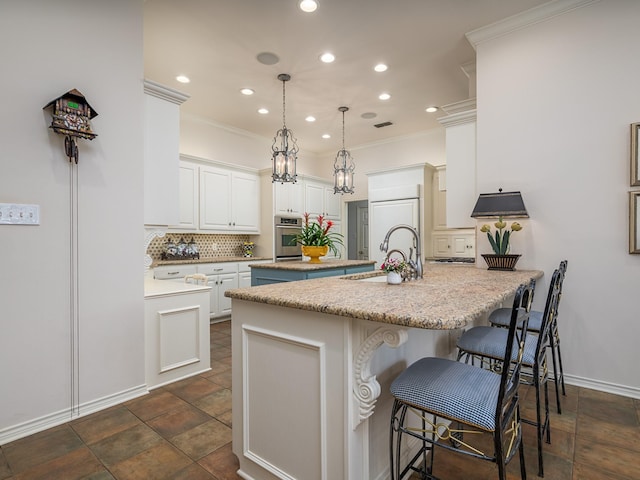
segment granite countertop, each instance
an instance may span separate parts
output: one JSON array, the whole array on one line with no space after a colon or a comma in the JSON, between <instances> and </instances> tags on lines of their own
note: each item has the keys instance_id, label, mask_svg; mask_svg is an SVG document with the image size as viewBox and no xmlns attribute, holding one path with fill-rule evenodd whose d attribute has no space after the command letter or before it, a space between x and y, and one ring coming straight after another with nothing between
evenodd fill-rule
<instances>
[{"instance_id":1,"label":"granite countertop","mask_svg":"<svg viewBox=\"0 0 640 480\"><path fill-rule=\"evenodd\" d=\"M222 256L218 257L204 257L197 259L166 260L153 260L151 267L167 265L199 264L206 263L236 262L244 262L268 260L272 260L272 257L261 257L253 256L255 257L233 256Z\"/></svg>"},{"instance_id":2,"label":"granite countertop","mask_svg":"<svg viewBox=\"0 0 640 480\"><path fill-rule=\"evenodd\" d=\"M309 271L335 268L359 266L362 265L374 265L376 262L372 260L343 260L337 259L335 260L324 260L320 263L311 263L308 261L285 261L281 262L257 264L252 266L252 268L274 269L281 270Z\"/></svg>"},{"instance_id":3,"label":"granite countertop","mask_svg":"<svg viewBox=\"0 0 640 480\"><path fill-rule=\"evenodd\" d=\"M430 264L425 271L423 279L404 282L399 285L389 285L384 281L358 281L364 279L382 275L379 271L359 274L273 284L230 290L224 294L231 298L384 323L426 329L455 329L463 327L482 315L496 308L515 293L519 285L542 277L543 272L537 270L495 271L464 265Z\"/></svg>"}]
</instances>

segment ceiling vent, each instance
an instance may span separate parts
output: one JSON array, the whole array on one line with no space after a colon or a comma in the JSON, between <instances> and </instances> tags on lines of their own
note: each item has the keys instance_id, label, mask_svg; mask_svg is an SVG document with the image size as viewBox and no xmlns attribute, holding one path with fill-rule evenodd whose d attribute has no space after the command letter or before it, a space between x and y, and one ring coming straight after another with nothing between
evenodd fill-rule
<instances>
[{"instance_id":1,"label":"ceiling vent","mask_svg":"<svg viewBox=\"0 0 640 480\"><path fill-rule=\"evenodd\" d=\"M381 123L375 124L374 123L374 127L379 128L386 127L392 125L393 125L393 123L389 121Z\"/></svg>"}]
</instances>

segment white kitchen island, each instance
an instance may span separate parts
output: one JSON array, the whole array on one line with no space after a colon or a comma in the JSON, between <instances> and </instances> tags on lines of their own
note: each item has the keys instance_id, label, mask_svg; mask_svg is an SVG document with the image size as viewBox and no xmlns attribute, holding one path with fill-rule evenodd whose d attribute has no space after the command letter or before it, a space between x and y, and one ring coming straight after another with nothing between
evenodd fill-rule
<instances>
[{"instance_id":1,"label":"white kitchen island","mask_svg":"<svg viewBox=\"0 0 640 480\"><path fill-rule=\"evenodd\" d=\"M388 387L392 380L413 361L425 356L450 357L461 328L481 322L491 310L510 300L518 286L542 275L540 271L499 272L458 265L430 265L423 279L389 286L375 273L308 280L227 291L233 302L232 326L233 374L233 450L240 462L239 475L245 479L354 480L385 479L389 476L388 431L391 403Z\"/></svg>"}]
</instances>

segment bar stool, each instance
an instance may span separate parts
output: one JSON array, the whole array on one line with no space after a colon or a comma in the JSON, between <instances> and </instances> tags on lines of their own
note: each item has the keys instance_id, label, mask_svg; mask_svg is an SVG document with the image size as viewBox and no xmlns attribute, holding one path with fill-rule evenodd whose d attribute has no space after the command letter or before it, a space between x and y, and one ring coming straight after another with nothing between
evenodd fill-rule
<instances>
[{"instance_id":1,"label":"bar stool","mask_svg":"<svg viewBox=\"0 0 640 480\"><path fill-rule=\"evenodd\" d=\"M556 391L556 401L558 414L562 414L561 407L560 393L559 385L562 389L562 395L566 396L559 334L556 311L556 315L549 329L549 338L554 374L553 378ZM495 326L507 327L509 323L510 309L506 308L495 309L488 317L489 323ZM536 333L540 331L543 312L533 310L530 312L529 327L529 331ZM564 260L560 262L559 269L562 273L560 289L560 298L562 291L562 284L567 269L568 261Z\"/></svg>"},{"instance_id":2,"label":"bar stool","mask_svg":"<svg viewBox=\"0 0 640 480\"><path fill-rule=\"evenodd\" d=\"M539 476L544 477L543 460L543 438L546 433L546 442L550 443L548 387L547 348L549 345L549 329L557 315L557 308L563 274L560 269L556 269L551 280L545 306L538 333L527 331L524 349L523 358L519 360L512 353L511 357L506 357L504 346L508 339L508 333L507 329L488 326L474 327L464 332L457 342L459 351L458 360L464 358L467 363L479 359L483 368L499 371L507 369L504 365L504 358L510 358L512 363L521 360L523 372L519 379L523 384L534 385L536 396L536 421L523 419L523 422L536 426L537 432L537 439ZM544 387L544 420L541 413L541 391Z\"/></svg>"},{"instance_id":3,"label":"bar stool","mask_svg":"<svg viewBox=\"0 0 640 480\"><path fill-rule=\"evenodd\" d=\"M510 368L503 369L500 374L467 364L447 359L429 357L421 359L411 365L394 380L390 388L394 399L390 427L390 467L392 480L401 480L410 472L419 472L422 479L433 479L433 463L435 446L496 463L500 480L506 480L506 465L519 450L521 478L526 480L526 474L523 445L518 391L528 318L533 292L530 285L521 285L515 295L509 329L499 329L507 332L507 340L504 344L503 356L517 358ZM403 435L419 440L419 449L404 466L400 465ZM466 437L482 433L492 434L492 451L484 451ZM410 422L407 413L415 414L418 421ZM426 456L431 452L429 464ZM518 315L521 310L527 313Z\"/></svg>"}]
</instances>

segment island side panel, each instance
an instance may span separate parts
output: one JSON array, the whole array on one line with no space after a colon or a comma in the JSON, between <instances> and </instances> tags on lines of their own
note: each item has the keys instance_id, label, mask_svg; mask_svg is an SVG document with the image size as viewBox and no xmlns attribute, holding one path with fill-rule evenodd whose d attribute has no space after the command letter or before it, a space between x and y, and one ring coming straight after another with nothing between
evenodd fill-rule
<instances>
[{"instance_id":1,"label":"island side panel","mask_svg":"<svg viewBox=\"0 0 640 480\"><path fill-rule=\"evenodd\" d=\"M345 354L348 350L348 320L342 317L233 299L232 319L233 431L233 450L240 462L239 474L245 478L268 480L288 478L299 478L324 480L349 477L346 472L344 427L348 422L345 406L347 365Z\"/></svg>"}]
</instances>

